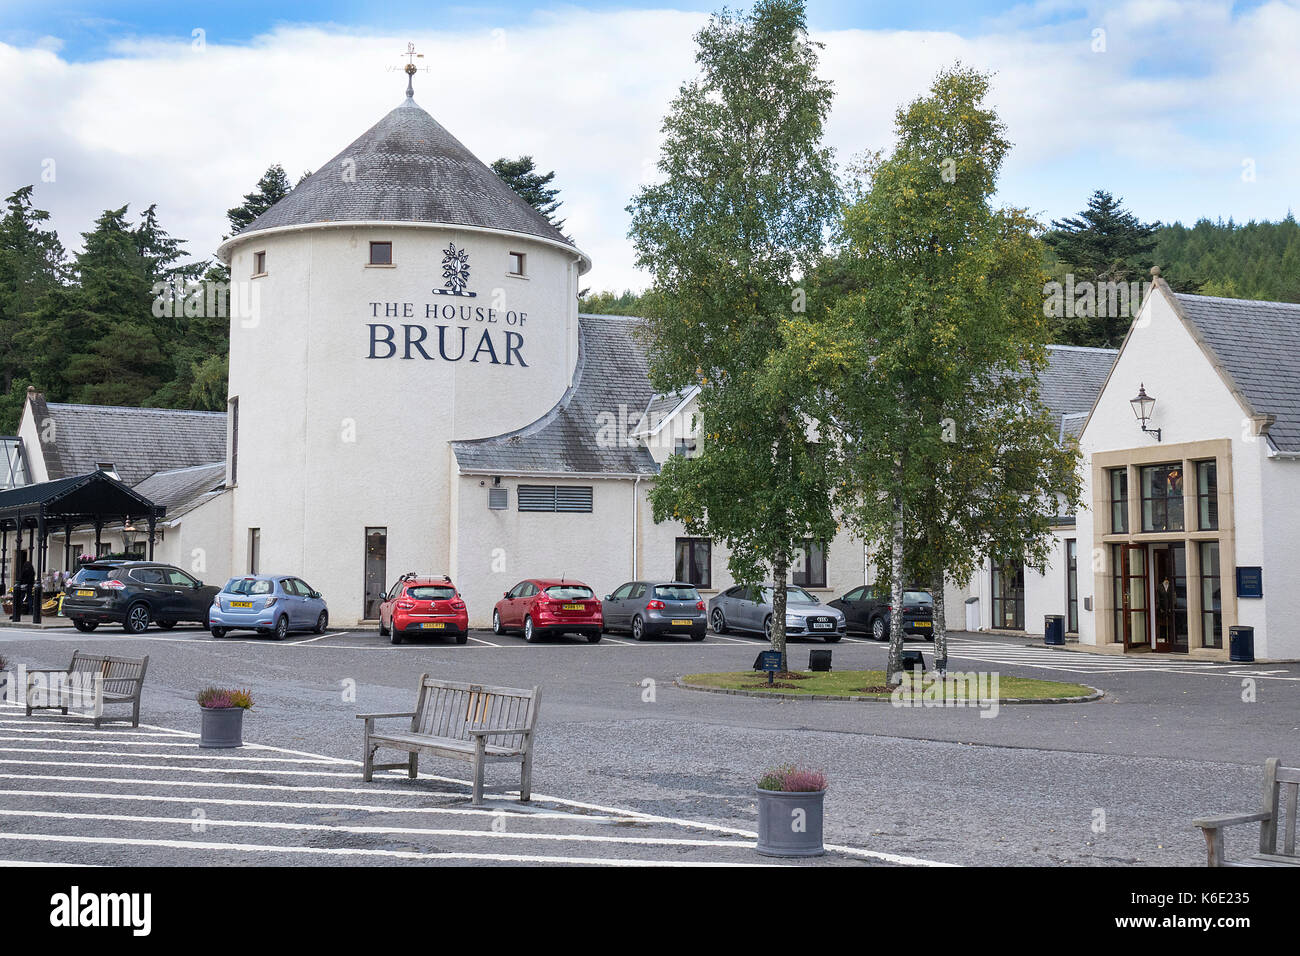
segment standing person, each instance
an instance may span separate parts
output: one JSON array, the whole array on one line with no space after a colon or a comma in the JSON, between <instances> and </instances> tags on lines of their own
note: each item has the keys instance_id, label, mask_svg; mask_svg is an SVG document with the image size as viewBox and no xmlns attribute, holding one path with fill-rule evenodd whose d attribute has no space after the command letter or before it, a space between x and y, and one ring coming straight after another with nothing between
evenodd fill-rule
<instances>
[{"instance_id":1,"label":"standing person","mask_svg":"<svg viewBox=\"0 0 1300 956\"><path fill-rule=\"evenodd\" d=\"M19 576L19 592L16 596L20 614L24 609L30 611L33 598L36 575L35 569L30 559L26 559Z\"/></svg>"}]
</instances>

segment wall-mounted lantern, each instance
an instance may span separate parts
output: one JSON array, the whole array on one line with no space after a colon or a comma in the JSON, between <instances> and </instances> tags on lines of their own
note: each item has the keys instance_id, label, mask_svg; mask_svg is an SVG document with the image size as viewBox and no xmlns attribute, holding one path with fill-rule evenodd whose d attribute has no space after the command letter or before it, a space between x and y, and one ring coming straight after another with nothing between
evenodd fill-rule
<instances>
[{"instance_id":1,"label":"wall-mounted lantern","mask_svg":"<svg viewBox=\"0 0 1300 956\"><path fill-rule=\"evenodd\" d=\"M1156 440L1161 442L1161 429L1157 428L1153 429L1148 427L1148 422L1151 417L1156 400L1145 392L1144 384L1140 384L1140 389L1138 395L1130 401L1135 416L1139 421L1143 432L1154 435Z\"/></svg>"}]
</instances>

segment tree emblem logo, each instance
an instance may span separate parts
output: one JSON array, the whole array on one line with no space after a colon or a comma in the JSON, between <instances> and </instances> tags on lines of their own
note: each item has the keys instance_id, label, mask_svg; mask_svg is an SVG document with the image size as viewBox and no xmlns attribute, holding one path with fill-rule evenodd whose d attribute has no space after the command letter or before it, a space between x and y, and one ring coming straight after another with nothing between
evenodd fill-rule
<instances>
[{"instance_id":1,"label":"tree emblem logo","mask_svg":"<svg viewBox=\"0 0 1300 956\"><path fill-rule=\"evenodd\" d=\"M456 247L454 242L450 242L447 248L443 251L442 272L445 288L433 290L439 294L474 297L475 293L466 292L470 274L469 256L466 249Z\"/></svg>"}]
</instances>

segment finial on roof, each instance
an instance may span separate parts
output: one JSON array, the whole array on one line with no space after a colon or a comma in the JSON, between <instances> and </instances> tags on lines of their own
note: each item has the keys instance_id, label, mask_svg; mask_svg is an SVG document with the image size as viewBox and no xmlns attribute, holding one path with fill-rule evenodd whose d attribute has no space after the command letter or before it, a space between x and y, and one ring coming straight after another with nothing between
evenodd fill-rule
<instances>
[{"instance_id":1,"label":"finial on roof","mask_svg":"<svg viewBox=\"0 0 1300 956\"><path fill-rule=\"evenodd\" d=\"M1160 278L1161 274L1160 266L1156 265L1151 267L1150 272L1153 279Z\"/></svg>"},{"instance_id":2,"label":"finial on roof","mask_svg":"<svg viewBox=\"0 0 1300 956\"><path fill-rule=\"evenodd\" d=\"M408 47L403 55L408 56L408 64L404 67L405 71L408 76L408 83L406 94L407 98L413 98L413 78L418 69L413 62L415 58L423 58L423 54L416 53L414 42L408 42Z\"/></svg>"}]
</instances>

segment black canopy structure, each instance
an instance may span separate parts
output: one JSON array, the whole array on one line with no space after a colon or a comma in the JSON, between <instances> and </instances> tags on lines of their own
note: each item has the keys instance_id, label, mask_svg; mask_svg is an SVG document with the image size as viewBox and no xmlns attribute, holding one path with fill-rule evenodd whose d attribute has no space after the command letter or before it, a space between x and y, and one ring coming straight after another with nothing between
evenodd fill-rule
<instances>
[{"instance_id":1,"label":"black canopy structure","mask_svg":"<svg viewBox=\"0 0 1300 956\"><path fill-rule=\"evenodd\" d=\"M101 530L106 521L145 519L148 524L149 558L153 558L156 525L166 510L103 471L28 485L0 492L0 593L7 592L8 547L10 532L15 533L15 553L25 553L24 561L34 562L35 581L31 597L33 623L40 623L42 596L41 579L45 572L49 531L60 528L64 533L66 567L71 567L71 532L76 527L91 525L95 527L97 551ZM22 592L16 588L13 606L13 621L20 621ZM15 568L14 581L21 586L22 568ZM27 535L27 548L22 548L24 531Z\"/></svg>"}]
</instances>

